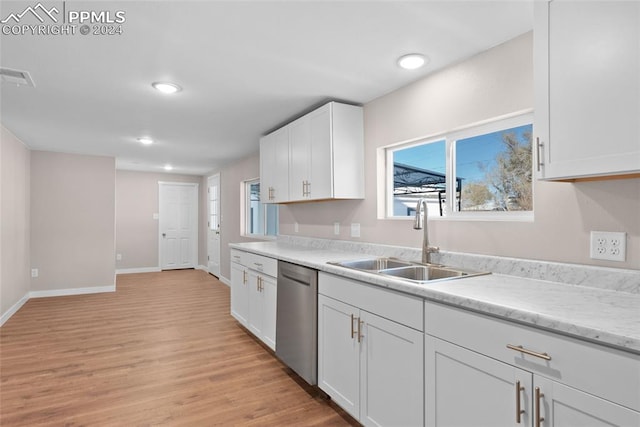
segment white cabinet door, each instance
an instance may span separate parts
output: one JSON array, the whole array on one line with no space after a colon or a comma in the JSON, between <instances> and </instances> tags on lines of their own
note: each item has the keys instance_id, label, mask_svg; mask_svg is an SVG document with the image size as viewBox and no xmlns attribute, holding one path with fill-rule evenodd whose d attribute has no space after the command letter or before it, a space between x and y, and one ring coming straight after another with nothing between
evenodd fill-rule
<instances>
[{"instance_id":1,"label":"white cabinet door","mask_svg":"<svg viewBox=\"0 0 640 427\"><path fill-rule=\"evenodd\" d=\"M263 335L261 338L271 349L275 351L276 341L276 317L277 295L277 283L276 279L269 276L261 276L261 289L263 301L263 318L262 327Z\"/></svg>"},{"instance_id":2,"label":"white cabinet door","mask_svg":"<svg viewBox=\"0 0 640 427\"><path fill-rule=\"evenodd\" d=\"M263 321L264 301L263 294L260 289L259 273L249 269L249 281L248 285L249 301L249 311L248 328L253 334L259 338L262 338L263 334Z\"/></svg>"},{"instance_id":3,"label":"white cabinet door","mask_svg":"<svg viewBox=\"0 0 640 427\"><path fill-rule=\"evenodd\" d=\"M309 199L307 188L309 181L309 171L311 167L311 150L310 125L309 116L303 116L287 126L289 129L290 152L289 165L290 170L289 177L289 195L291 201L297 201Z\"/></svg>"},{"instance_id":4,"label":"white cabinet door","mask_svg":"<svg viewBox=\"0 0 640 427\"><path fill-rule=\"evenodd\" d=\"M540 424L545 427L579 426L583 427L640 426L640 413L556 382L536 375L534 379L535 388L539 388L541 395L538 403L534 394L534 406L540 405L540 417L545 419ZM586 374L597 375L597 371ZM534 417L539 415L534 413Z\"/></svg>"},{"instance_id":5,"label":"white cabinet door","mask_svg":"<svg viewBox=\"0 0 640 427\"><path fill-rule=\"evenodd\" d=\"M568 1L558 0L550 2L535 2L534 61L535 83L535 133L541 144L538 152L542 153L538 176L544 179L557 179L640 173L640 68L640 1Z\"/></svg>"},{"instance_id":6,"label":"white cabinet door","mask_svg":"<svg viewBox=\"0 0 640 427\"><path fill-rule=\"evenodd\" d=\"M355 335L357 327L355 323L358 313L358 309L352 306L322 295L318 295L318 386L330 396L341 407L352 416L358 420L360 409L359 376L359 344Z\"/></svg>"},{"instance_id":7,"label":"white cabinet door","mask_svg":"<svg viewBox=\"0 0 640 427\"><path fill-rule=\"evenodd\" d=\"M288 128L284 127L262 138L260 142L260 165L261 199L261 203L278 203L287 201L289 197L289 181L288 177L289 165L289 136Z\"/></svg>"},{"instance_id":8,"label":"white cabinet door","mask_svg":"<svg viewBox=\"0 0 640 427\"><path fill-rule=\"evenodd\" d=\"M309 175L307 189L308 199L326 199L334 196L334 171L333 144L347 144L353 142L347 141L337 141L338 135L336 135L332 126L332 116L336 111L331 107L335 104L328 104L309 114L310 142L309 159ZM357 158L350 158L341 160L347 168L357 163Z\"/></svg>"},{"instance_id":9,"label":"white cabinet door","mask_svg":"<svg viewBox=\"0 0 640 427\"><path fill-rule=\"evenodd\" d=\"M248 328L249 304L249 289L248 285L249 277L247 268L237 263L233 262L231 264L231 313L234 318L244 326Z\"/></svg>"},{"instance_id":10,"label":"white cabinet door","mask_svg":"<svg viewBox=\"0 0 640 427\"><path fill-rule=\"evenodd\" d=\"M483 426L490 427L513 426L532 427L532 399L531 390L533 374L431 336L425 335L426 426L433 427ZM518 397L521 410L519 424L516 413L517 403ZM521 388L518 394L515 388L518 381Z\"/></svg>"},{"instance_id":11,"label":"white cabinet door","mask_svg":"<svg viewBox=\"0 0 640 427\"><path fill-rule=\"evenodd\" d=\"M361 310L359 315L361 340L360 359L360 383L361 397L360 420L364 425L379 426L424 426L424 384L422 375L424 359L423 333L367 312Z\"/></svg>"}]
</instances>

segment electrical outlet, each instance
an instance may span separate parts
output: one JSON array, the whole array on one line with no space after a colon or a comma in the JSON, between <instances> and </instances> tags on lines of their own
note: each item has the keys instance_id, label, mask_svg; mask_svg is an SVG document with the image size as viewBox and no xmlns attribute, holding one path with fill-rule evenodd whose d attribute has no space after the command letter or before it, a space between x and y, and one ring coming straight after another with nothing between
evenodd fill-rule
<instances>
[{"instance_id":1,"label":"electrical outlet","mask_svg":"<svg viewBox=\"0 0 640 427\"><path fill-rule=\"evenodd\" d=\"M122 254L118 253L116 256L116 260L119 261L123 260L122 259Z\"/></svg>"},{"instance_id":2,"label":"electrical outlet","mask_svg":"<svg viewBox=\"0 0 640 427\"><path fill-rule=\"evenodd\" d=\"M624 262L626 258L626 232L613 232L591 231L590 246L590 256L592 259L596 259L618 261Z\"/></svg>"},{"instance_id":3,"label":"electrical outlet","mask_svg":"<svg viewBox=\"0 0 640 427\"><path fill-rule=\"evenodd\" d=\"M352 223L351 226L351 237L360 237L360 224L358 223Z\"/></svg>"},{"instance_id":4,"label":"electrical outlet","mask_svg":"<svg viewBox=\"0 0 640 427\"><path fill-rule=\"evenodd\" d=\"M37 278L39 276L39 272L37 268L32 268L31 271L31 277L33 278Z\"/></svg>"},{"instance_id":5,"label":"electrical outlet","mask_svg":"<svg viewBox=\"0 0 640 427\"><path fill-rule=\"evenodd\" d=\"M340 233L340 223L338 222L334 222L334 235L339 235Z\"/></svg>"},{"instance_id":6,"label":"electrical outlet","mask_svg":"<svg viewBox=\"0 0 640 427\"><path fill-rule=\"evenodd\" d=\"M300 223L296 222L294 224L294 232L297 233L299 232L299 224Z\"/></svg>"}]
</instances>

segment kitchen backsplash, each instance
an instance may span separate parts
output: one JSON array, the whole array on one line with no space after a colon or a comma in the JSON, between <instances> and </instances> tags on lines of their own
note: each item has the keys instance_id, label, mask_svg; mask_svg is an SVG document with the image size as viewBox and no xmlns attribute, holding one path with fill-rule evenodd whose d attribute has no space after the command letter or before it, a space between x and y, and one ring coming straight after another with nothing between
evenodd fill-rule
<instances>
[{"instance_id":1,"label":"kitchen backsplash","mask_svg":"<svg viewBox=\"0 0 640 427\"><path fill-rule=\"evenodd\" d=\"M636 270L601 267L513 258L441 251L432 255L432 262L480 271L489 271L493 273L550 281L574 285L584 286L630 293L640 294L640 271ZM286 235L279 235L278 243L317 249L339 251L368 255L393 257L415 261L420 261L422 249L360 242L314 238Z\"/></svg>"}]
</instances>

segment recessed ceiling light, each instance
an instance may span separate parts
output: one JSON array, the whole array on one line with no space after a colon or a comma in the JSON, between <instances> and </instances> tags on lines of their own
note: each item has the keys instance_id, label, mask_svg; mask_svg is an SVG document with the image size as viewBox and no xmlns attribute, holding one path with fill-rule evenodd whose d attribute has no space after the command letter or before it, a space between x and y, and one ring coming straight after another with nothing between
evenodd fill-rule
<instances>
[{"instance_id":1,"label":"recessed ceiling light","mask_svg":"<svg viewBox=\"0 0 640 427\"><path fill-rule=\"evenodd\" d=\"M154 141L151 138L147 137L139 137L141 138L137 138L137 141L144 145L149 145L153 144Z\"/></svg>"},{"instance_id":2,"label":"recessed ceiling light","mask_svg":"<svg viewBox=\"0 0 640 427\"><path fill-rule=\"evenodd\" d=\"M152 83L152 85L155 89L163 93L168 94L172 94L180 91L183 89L178 85L173 83L167 82L156 82Z\"/></svg>"},{"instance_id":3,"label":"recessed ceiling light","mask_svg":"<svg viewBox=\"0 0 640 427\"><path fill-rule=\"evenodd\" d=\"M427 61L425 56L421 54L413 53L415 54L408 54L403 56L398 59L398 65L402 68L410 70L416 69L422 67Z\"/></svg>"},{"instance_id":4,"label":"recessed ceiling light","mask_svg":"<svg viewBox=\"0 0 640 427\"><path fill-rule=\"evenodd\" d=\"M166 164L164 167L164 170L169 171L173 170L173 168L170 164Z\"/></svg>"}]
</instances>

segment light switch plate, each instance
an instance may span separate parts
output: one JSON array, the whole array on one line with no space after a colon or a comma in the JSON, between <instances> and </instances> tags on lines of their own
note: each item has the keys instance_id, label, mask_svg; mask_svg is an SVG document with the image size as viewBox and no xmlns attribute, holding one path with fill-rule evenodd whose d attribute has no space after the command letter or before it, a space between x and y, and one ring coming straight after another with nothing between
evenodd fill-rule
<instances>
[{"instance_id":1,"label":"light switch plate","mask_svg":"<svg viewBox=\"0 0 640 427\"><path fill-rule=\"evenodd\" d=\"M334 222L334 235L339 235L340 233L340 223L338 222Z\"/></svg>"},{"instance_id":2,"label":"light switch plate","mask_svg":"<svg viewBox=\"0 0 640 427\"><path fill-rule=\"evenodd\" d=\"M351 237L360 237L360 224L358 223L352 223L351 226Z\"/></svg>"},{"instance_id":3,"label":"light switch plate","mask_svg":"<svg viewBox=\"0 0 640 427\"><path fill-rule=\"evenodd\" d=\"M159 214L157 213L153 213L153 218L154 220L158 220L159 218Z\"/></svg>"}]
</instances>

